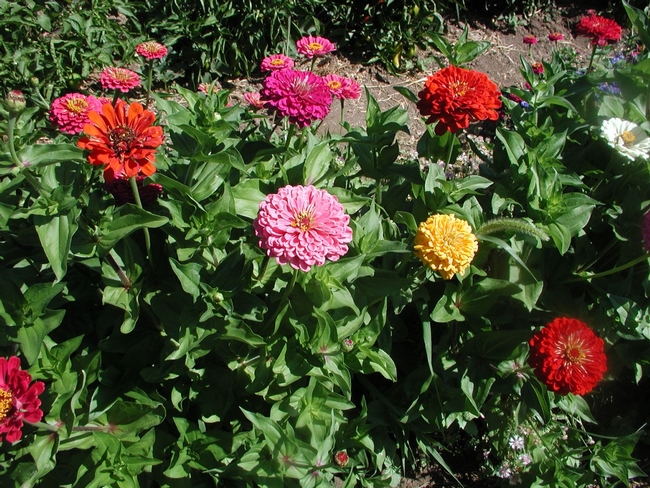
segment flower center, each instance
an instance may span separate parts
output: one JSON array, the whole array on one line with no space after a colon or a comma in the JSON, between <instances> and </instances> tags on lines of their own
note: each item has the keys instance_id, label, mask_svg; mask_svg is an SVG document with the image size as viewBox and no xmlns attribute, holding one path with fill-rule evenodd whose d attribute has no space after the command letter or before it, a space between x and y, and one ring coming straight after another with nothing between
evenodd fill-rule
<instances>
[{"instance_id":1,"label":"flower center","mask_svg":"<svg viewBox=\"0 0 650 488\"><path fill-rule=\"evenodd\" d=\"M151 42L147 42L142 44L142 46L145 51L150 54L155 54L159 52L159 45L156 43Z\"/></svg>"},{"instance_id":2,"label":"flower center","mask_svg":"<svg viewBox=\"0 0 650 488\"><path fill-rule=\"evenodd\" d=\"M575 345L568 345L565 351L565 357L568 362L573 363L578 363L582 361L586 356L583 350L579 347Z\"/></svg>"},{"instance_id":3,"label":"flower center","mask_svg":"<svg viewBox=\"0 0 650 488\"><path fill-rule=\"evenodd\" d=\"M313 42L309 44L308 43L308 48L312 51L319 51L323 49L323 45L317 42Z\"/></svg>"},{"instance_id":4,"label":"flower center","mask_svg":"<svg viewBox=\"0 0 650 488\"><path fill-rule=\"evenodd\" d=\"M295 213L293 222L291 222L291 226L298 229L303 232L310 230L313 226L314 214L312 206L309 206L308 208Z\"/></svg>"},{"instance_id":5,"label":"flower center","mask_svg":"<svg viewBox=\"0 0 650 488\"><path fill-rule=\"evenodd\" d=\"M76 114L80 114L84 112L87 108L88 104L85 99L81 98L73 98L68 100L66 104L68 110Z\"/></svg>"},{"instance_id":6,"label":"flower center","mask_svg":"<svg viewBox=\"0 0 650 488\"><path fill-rule=\"evenodd\" d=\"M296 78L293 80L292 85L295 91L296 95L303 96L307 95L310 91L310 86L308 82L307 77L303 78L305 79L300 78Z\"/></svg>"},{"instance_id":7,"label":"flower center","mask_svg":"<svg viewBox=\"0 0 650 488\"><path fill-rule=\"evenodd\" d=\"M620 136L626 146L627 145L632 144L635 140L636 139L633 133L629 131L624 131Z\"/></svg>"},{"instance_id":8,"label":"flower center","mask_svg":"<svg viewBox=\"0 0 650 488\"><path fill-rule=\"evenodd\" d=\"M4 421L7 417L12 408L13 404L12 399L13 401L13 396L11 392L7 390L0 388L0 422Z\"/></svg>"},{"instance_id":9,"label":"flower center","mask_svg":"<svg viewBox=\"0 0 650 488\"><path fill-rule=\"evenodd\" d=\"M341 88L342 84L338 81L337 81L333 80L335 81L330 81L328 84L329 88L333 90L337 90Z\"/></svg>"},{"instance_id":10,"label":"flower center","mask_svg":"<svg viewBox=\"0 0 650 488\"><path fill-rule=\"evenodd\" d=\"M281 59L275 58L277 59L273 59L270 64L271 64L274 66L282 66L285 64L283 59Z\"/></svg>"},{"instance_id":11,"label":"flower center","mask_svg":"<svg viewBox=\"0 0 650 488\"><path fill-rule=\"evenodd\" d=\"M460 80L455 80L450 83L449 88L452 92L454 97L459 97L464 96L467 92L471 90L471 88L466 81Z\"/></svg>"},{"instance_id":12,"label":"flower center","mask_svg":"<svg viewBox=\"0 0 650 488\"><path fill-rule=\"evenodd\" d=\"M114 150L118 157L123 153L128 151L136 137L134 130L128 127L122 126L113 128L109 131L108 136Z\"/></svg>"},{"instance_id":13,"label":"flower center","mask_svg":"<svg viewBox=\"0 0 650 488\"><path fill-rule=\"evenodd\" d=\"M129 81L131 78L130 74L127 70L119 69L120 68L113 70L111 74L116 80L121 81Z\"/></svg>"}]
</instances>

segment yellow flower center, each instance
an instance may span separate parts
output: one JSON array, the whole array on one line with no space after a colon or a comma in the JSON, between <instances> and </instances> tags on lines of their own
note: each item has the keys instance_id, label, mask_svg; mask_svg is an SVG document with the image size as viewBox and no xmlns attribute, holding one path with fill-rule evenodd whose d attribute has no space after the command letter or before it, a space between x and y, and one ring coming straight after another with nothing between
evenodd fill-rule
<instances>
[{"instance_id":1,"label":"yellow flower center","mask_svg":"<svg viewBox=\"0 0 650 488\"><path fill-rule=\"evenodd\" d=\"M283 59L275 58L277 59L273 59L270 64L271 64L274 66L283 66L285 63Z\"/></svg>"},{"instance_id":2,"label":"yellow flower center","mask_svg":"<svg viewBox=\"0 0 650 488\"><path fill-rule=\"evenodd\" d=\"M13 401L13 396L11 392L7 390L0 388L0 422L2 422L8 415L12 408L13 404L12 399Z\"/></svg>"},{"instance_id":3,"label":"yellow flower center","mask_svg":"<svg viewBox=\"0 0 650 488\"><path fill-rule=\"evenodd\" d=\"M143 49L149 53L154 54L158 53L159 49L159 44L154 42L146 42L142 44Z\"/></svg>"},{"instance_id":4,"label":"yellow flower center","mask_svg":"<svg viewBox=\"0 0 650 488\"><path fill-rule=\"evenodd\" d=\"M68 100L66 104L68 111L78 114L83 113L88 106L88 104L85 99L81 98L73 98Z\"/></svg>"},{"instance_id":5,"label":"yellow flower center","mask_svg":"<svg viewBox=\"0 0 650 488\"><path fill-rule=\"evenodd\" d=\"M308 46L311 51L319 51L323 49L323 45L317 42L311 42L313 43L309 43Z\"/></svg>"},{"instance_id":6,"label":"yellow flower center","mask_svg":"<svg viewBox=\"0 0 650 488\"><path fill-rule=\"evenodd\" d=\"M624 131L620 136L626 146L627 145L632 144L635 140L636 139L633 133L629 131Z\"/></svg>"},{"instance_id":7,"label":"yellow flower center","mask_svg":"<svg viewBox=\"0 0 650 488\"><path fill-rule=\"evenodd\" d=\"M451 82L449 86L450 91L453 93L454 97L463 97L466 93L472 89L466 81L460 80L456 80Z\"/></svg>"},{"instance_id":8,"label":"yellow flower center","mask_svg":"<svg viewBox=\"0 0 650 488\"><path fill-rule=\"evenodd\" d=\"M130 81L131 79L131 74L126 70L118 68L115 69L111 71L111 75L117 80L122 81Z\"/></svg>"},{"instance_id":9,"label":"yellow flower center","mask_svg":"<svg viewBox=\"0 0 650 488\"><path fill-rule=\"evenodd\" d=\"M310 205L308 208L294 214L294 219L290 225L295 228L297 228L301 231L307 231L311 229L313 225L314 215L313 209Z\"/></svg>"},{"instance_id":10,"label":"yellow flower center","mask_svg":"<svg viewBox=\"0 0 650 488\"><path fill-rule=\"evenodd\" d=\"M330 81L328 84L329 88L333 90L337 90L341 88L342 84L338 81L334 80L335 81Z\"/></svg>"},{"instance_id":11,"label":"yellow flower center","mask_svg":"<svg viewBox=\"0 0 650 488\"><path fill-rule=\"evenodd\" d=\"M564 352L565 358L568 362L573 363L578 363L582 361L586 356L582 348L576 345L568 345Z\"/></svg>"}]
</instances>

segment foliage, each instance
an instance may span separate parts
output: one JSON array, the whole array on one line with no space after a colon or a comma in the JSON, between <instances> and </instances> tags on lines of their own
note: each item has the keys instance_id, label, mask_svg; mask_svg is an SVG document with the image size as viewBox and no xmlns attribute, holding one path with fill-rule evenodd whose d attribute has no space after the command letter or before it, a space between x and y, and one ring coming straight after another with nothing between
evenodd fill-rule
<instances>
[{"instance_id":1,"label":"foliage","mask_svg":"<svg viewBox=\"0 0 650 488\"><path fill-rule=\"evenodd\" d=\"M643 246L641 228L650 200L648 159L626 160L600 134L601 121L615 117L630 120L648 132L648 53L612 64L607 47L600 49L591 73L580 73L556 51L538 75L522 57L521 73L531 89L511 88L488 152L473 148L485 162L476 175L447 175L462 147L457 133L437 136L430 125L418 143L418 158L402 157L397 135L408 130L405 108L382 109L368 91L365 124L354 127L344 121L334 135L311 126L300 130L250 107L232 103L226 90L203 94L175 84L173 93L155 92L153 104L167 139L156 160L157 171L144 182L161 185L164 194L154 203L118 205L103 183L102 168L89 165L74 136L54 132L32 100L20 115L0 107L5 138L0 147L0 347L3 356L18 355L35 380L44 381L42 422L24 426L22 441L0 445L0 474L4 486L136 487L239 486L331 486L336 477L346 486L393 486L424 457L452 475L448 452L468 438L483 458L483 474L504 482L539 487L626 484L643 474L635 447L648 439L645 422L650 354L648 255ZM264 198L284 186L309 183L336 196L349 216L354 238L343 258L301 273L266 256L251 225ZM552 394L527 365L528 342L538 328L560 316L579 318L605 341L609 372L597 388L585 396ZM436 213L452 214L470 224L480 244L470 267L449 280L421 264L411 247L419 223ZM438 37L444 55L465 64L482 46L464 50ZM642 41L648 36L647 16L628 4L627 9ZM603 83L618 84L620 95L603 90ZM226 5L202 2L199 11ZM411 91L401 90L412 101L418 99Z\"/></svg>"}]
</instances>

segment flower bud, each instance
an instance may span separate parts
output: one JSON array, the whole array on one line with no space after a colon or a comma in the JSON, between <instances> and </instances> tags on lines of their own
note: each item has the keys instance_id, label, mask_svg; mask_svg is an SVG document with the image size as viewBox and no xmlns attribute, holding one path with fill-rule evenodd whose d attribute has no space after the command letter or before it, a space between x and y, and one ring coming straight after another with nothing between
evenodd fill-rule
<instances>
[{"instance_id":1,"label":"flower bud","mask_svg":"<svg viewBox=\"0 0 650 488\"><path fill-rule=\"evenodd\" d=\"M33 76L29 79L30 83L33 87L38 87L40 83L39 77Z\"/></svg>"},{"instance_id":2,"label":"flower bud","mask_svg":"<svg viewBox=\"0 0 650 488\"><path fill-rule=\"evenodd\" d=\"M5 98L5 105L8 111L13 114L19 114L25 109L26 105L26 101L24 96L22 92L18 90L11 90Z\"/></svg>"},{"instance_id":3,"label":"flower bud","mask_svg":"<svg viewBox=\"0 0 650 488\"><path fill-rule=\"evenodd\" d=\"M334 458L336 464L341 467L345 467L348 463L349 462L349 458L348 454L344 451L339 451L335 453Z\"/></svg>"},{"instance_id":4,"label":"flower bud","mask_svg":"<svg viewBox=\"0 0 650 488\"><path fill-rule=\"evenodd\" d=\"M342 349L346 352L350 352L354 347L355 343L354 342L351 338L347 338L342 341L341 345Z\"/></svg>"}]
</instances>

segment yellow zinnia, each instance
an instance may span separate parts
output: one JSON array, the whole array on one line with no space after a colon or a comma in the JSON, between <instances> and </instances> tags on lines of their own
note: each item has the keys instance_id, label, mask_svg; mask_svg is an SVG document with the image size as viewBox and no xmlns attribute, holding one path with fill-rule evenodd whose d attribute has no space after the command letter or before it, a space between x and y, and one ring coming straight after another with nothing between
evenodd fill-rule
<instances>
[{"instance_id":1,"label":"yellow zinnia","mask_svg":"<svg viewBox=\"0 0 650 488\"><path fill-rule=\"evenodd\" d=\"M478 248L478 242L469 224L465 221L458 219L453 215L436 214L429 217L426 221L421 223L416 233L415 238L414 252L423 263L432 269L439 271L444 279L449 280L457 273L462 273L471 263Z\"/></svg>"}]
</instances>

